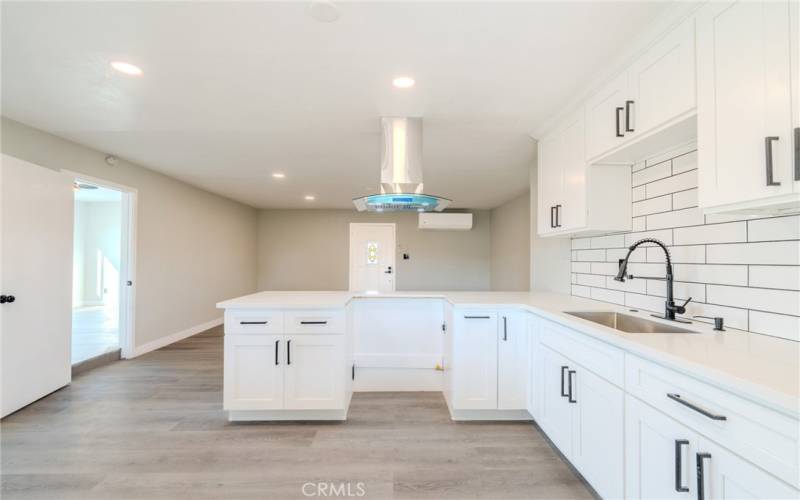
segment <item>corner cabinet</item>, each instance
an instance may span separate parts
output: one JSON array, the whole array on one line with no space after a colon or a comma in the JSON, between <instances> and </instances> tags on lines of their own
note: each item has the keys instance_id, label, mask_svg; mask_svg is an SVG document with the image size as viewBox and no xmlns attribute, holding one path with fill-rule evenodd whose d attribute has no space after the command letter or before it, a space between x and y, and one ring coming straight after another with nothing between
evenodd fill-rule
<instances>
[{"instance_id":1,"label":"corner cabinet","mask_svg":"<svg viewBox=\"0 0 800 500\"><path fill-rule=\"evenodd\" d=\"M538 148L537 189L538 197L537 224L539 236L561 236L566 237L616 231L629 231L631 227L631 174L629 166L587 166L585 151L585 118L583 108L566 119L549 135L540 141Z\"/></svg>"},{"instance_id":2,"label":"corner cabinet","mask_svg":"<svg viewBox=\"0 0 800 500\"><path fill-rule=\"evenodd\" d=\"M800 96L798 19L800 15L800 7L796 1L776 1L709 2L697 12L697 59L699 203L706 212L776 213L800 210Z\"/></svg>"}]
</instances>

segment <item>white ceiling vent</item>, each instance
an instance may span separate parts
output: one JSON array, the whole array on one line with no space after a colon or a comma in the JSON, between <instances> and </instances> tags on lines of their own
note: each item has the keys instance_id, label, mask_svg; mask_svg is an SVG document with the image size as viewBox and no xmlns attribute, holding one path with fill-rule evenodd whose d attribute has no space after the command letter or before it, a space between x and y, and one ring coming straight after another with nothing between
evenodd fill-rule
<instances>
[{"instance_id":1,"label":"white ceiling vent","mask_svg":"<svg viewBox=\"0 0 800 500\"><path fill-rule=\"evenodd\" d=\"M419 229L428 230L471 230L474 216L470 213L420 213L418 223Z\"/></svg>"}]
</instances>

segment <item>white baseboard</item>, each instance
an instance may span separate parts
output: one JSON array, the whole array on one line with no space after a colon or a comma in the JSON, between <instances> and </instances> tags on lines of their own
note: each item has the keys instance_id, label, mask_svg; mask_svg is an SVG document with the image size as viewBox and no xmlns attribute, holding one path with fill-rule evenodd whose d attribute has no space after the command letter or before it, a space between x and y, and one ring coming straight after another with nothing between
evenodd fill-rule
<instances>
[{"instance_id":1,"label":"white baseboard","mask_svg":"<svg viewBox=\"0 0 800 500\"><path fill-rule=\"evenodd\" d=\"M155 340L134 348L133 357L137 357L147 353L161 348L179 341L219 325L223 324L223 317L221 317L189 328Z\"/></svg>"}]
</instances>

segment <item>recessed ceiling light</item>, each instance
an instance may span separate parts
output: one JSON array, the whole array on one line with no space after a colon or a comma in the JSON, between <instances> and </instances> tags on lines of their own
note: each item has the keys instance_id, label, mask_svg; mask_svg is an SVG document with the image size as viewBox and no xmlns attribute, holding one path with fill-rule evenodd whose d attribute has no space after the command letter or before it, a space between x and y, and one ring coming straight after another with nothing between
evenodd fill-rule
<instances>
[{"instance_id":1,"label":"recessed ceiling light","mask_svg":"<svg viewBox=\"0 0 800 500\"><path fill-rule=\"evenodd\" d=\"M402 77L398 77L393 80L393 86L397 88L409 88L415 86L415 80L410 77L404 76Z\"/></svg>"},{"instance_id":2,"label":"recessed ceiling light","mask_svg":"<svg viewBox=\"0 0 800 500\"><path fill-rule=\"evenodd\" d=\"M311 195L307 195L303 198L307 201L313 201L315 200L315 196Z\"/></svg>"},{"instance_id":3,"label":"recessed ceiling light","mask_svg":"<svg viewBox=\"0 0 800 500\"><path fill-rule=\"evenodd\" d=\"M285 174L284 173L276 172L272 174L272 177L277 179L281 179L285 178Z\"/></svg>"},{"instance_id":4,"label":"recessed ceiling light","mask_svg":"<svg viewBox=\"0 0 800 500\"><path fill-rule=\"evenodd\" d=\"M125 62L119 61L115 61L110 64L114 69L122 73L134 76L138 76L142 75L143 71L138 67L132 64Z\"/></svg>"}]
</instances>

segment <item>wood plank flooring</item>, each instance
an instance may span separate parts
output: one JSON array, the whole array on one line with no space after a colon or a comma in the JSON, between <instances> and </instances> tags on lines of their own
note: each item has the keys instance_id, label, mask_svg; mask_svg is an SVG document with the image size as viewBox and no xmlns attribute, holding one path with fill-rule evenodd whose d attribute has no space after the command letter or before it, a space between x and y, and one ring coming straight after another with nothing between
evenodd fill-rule
<instances>
[{"instance_id":1,"label":"wood plank flooring","mask_svg":"<svg viewBox=\"0 0 800 500\"><path fill-rule=\"evenodd\" d=\"M355 393L347 423L229 423L222 409L222 330L216 328L130 361L121 361L79 376L69 386L4 419L0 425L2 499L278 499L348 497L376 499L452 499L507 498L576 499L593 497L580 480L552 449L535 426L528 423L452 423L441 393Z\"/></svg>"}]
</instances>

